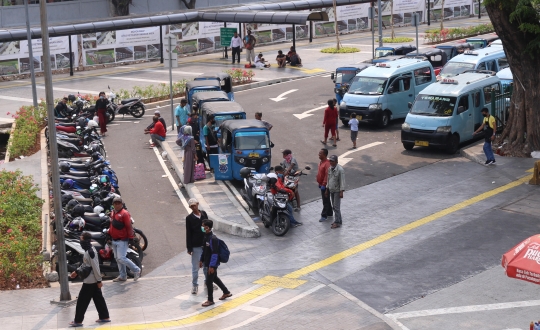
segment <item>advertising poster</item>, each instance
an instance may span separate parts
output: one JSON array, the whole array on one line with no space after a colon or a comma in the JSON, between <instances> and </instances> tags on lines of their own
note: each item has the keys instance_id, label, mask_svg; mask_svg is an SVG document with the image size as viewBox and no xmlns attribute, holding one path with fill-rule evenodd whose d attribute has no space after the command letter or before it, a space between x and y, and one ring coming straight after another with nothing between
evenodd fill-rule
<instances>
[{"instance_id":1,"label":"advertising poster","mask_svg":"<svg viewBox=\"0 0 540 330\"><path fill-rule=\"evenodd\" d=\"M446 19L451 18L468 17L472 12L472 0L444 0L444 9L442 7L442 0L434 0L432 7L431 16L432 19L440 19L444 10L444 18Z\"/></svg>"}]
</instances>

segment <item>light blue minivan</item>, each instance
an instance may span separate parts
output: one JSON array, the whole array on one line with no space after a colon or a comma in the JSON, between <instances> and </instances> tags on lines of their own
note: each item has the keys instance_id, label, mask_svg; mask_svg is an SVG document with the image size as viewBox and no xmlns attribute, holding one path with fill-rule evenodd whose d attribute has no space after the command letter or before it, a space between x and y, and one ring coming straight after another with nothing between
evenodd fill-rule
<instances>
[{"instance_id":1,"label":"light blue minivan","mask_svg":"<svg viewBox=\"0 0 540 330\"><path fill-rule=\"evenodd\" d=\"M344 96L339 109L339 116L343 123L347 125L352 113L356 114L359 121L375 123L380 127L386 127L392 119L405 118L408 112L407 103L413 101L417 94L436 80L433 68L428 60L403 58L397 60L379 63L360 72L352 80L348 91Z\"/></svg>"},{"instance_id":2,"label":"light blue minivan","mask_svg":"<svg viewBox=\"0 0 540 330\"><path fill-rule=\"evenodd\" d=\"M460 143L473 139L473 132L481 125L483 118L481 112L482 108L491 108L491 93L493 89L498 94L501 90L501 81L495 74L472 70L453 77L444 79L427 87L417 96L415 101L402 127L401 138L404 148L410 150L417 146L432 146L445 149L452 154L457 152Z\"/></svg>"},{"instance_id":3,"label":"light blue minivan","mask_svg":"<svg viewBox=\"0 0 540 330\"><path fill-rule=\"evenodd\" d=\"M469 70L487 70L497 72L509 66L502 45L493 45L488 47L471 51L467 51L460 55L458 55L451 59L443 68L437 78L439 79L451 77Z\"/></svg>"}]
</instances>

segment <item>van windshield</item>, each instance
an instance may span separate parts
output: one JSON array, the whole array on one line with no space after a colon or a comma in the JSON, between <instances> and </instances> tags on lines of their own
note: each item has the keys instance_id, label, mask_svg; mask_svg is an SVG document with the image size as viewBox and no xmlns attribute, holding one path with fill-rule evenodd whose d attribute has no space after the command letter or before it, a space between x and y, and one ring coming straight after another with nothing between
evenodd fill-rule
<instances>
[{"instance_id":1,"label":"van windshield","mask_svg":"<svg viewBox=\"0 0 540 330\"><path fill-rule=\"evenodd\" d=\"M440 96L432 95L420 94L416 99L412 108L411 111L412 114L420 115L433 116L452 116L455 106L457 97L452 97Z\"/></svg>"},{"instance_id":2,"label":"van windshield","mask_svg":"<svg viewBox=\"0 0 540 330\"><path fill-rule=\"evenodd\" d=\"M367 95L372 94L377 95L382 94L385 88L386 82L387 84L387 79L383 78L359 77L358 76L353 79L348 93L353 94L363 94Z\"/></svg>"},{"instance_id":3,"label":"van windshield","mask_svg":"<svg viewBox=\"0 0 540 330\"><path fill-rule=\"evenodd\" d=\"M485 43L485 41L483 40L467 40L469 41L465 41L470 45L471 45L473 49L479 49L484 47Z\"/></svg>"},{"instance_id":4,"label":"van windshield","mask_svg":"<svg viewBox=\"0 0 540 330\"><path fill-rule=\"evenodd\" d=\"M475 68L475 64L474 63L452 62L448 62L440 72L440 76L444 77L457 75L462 73L467 70L471 70Z\"/></svg>"},{"instance_id":5,"label":"van windshield","mask_svg":"<svg viewBox=\"0 0 540 330\"><path fill-rule=\"evenodd\" d=\"M386 57L384 56L393 55L394 53L394 49L377 49L376 51L375 58Z\"/></svg>"},{"instance_id":6,"label":"van windshield","mask_svg":"<svg viewBox=\"0 0 540 330\"><path fill-rule=\"evenodd\" d=\"M265 149L269 148L269 140L268 135L264 132L241 132L235 134L235 149L243 150L244 149Z\"/></svg>"}]
</instances>

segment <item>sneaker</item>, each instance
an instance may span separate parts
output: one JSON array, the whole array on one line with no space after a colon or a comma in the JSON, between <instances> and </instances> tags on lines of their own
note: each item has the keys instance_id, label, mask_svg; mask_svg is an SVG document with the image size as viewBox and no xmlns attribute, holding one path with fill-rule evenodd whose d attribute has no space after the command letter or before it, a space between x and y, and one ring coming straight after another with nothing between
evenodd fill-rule
<instances>
[{"instance_id":1,"label":"sneaker","mask_svg":"<svg viewBox=\"0 0 540 330\"><path fill-rule=\"evenodd\" d=\"M128 279L121 278L119 275L117 278L113 279L113 282L123 282L127 280Z\"/></svg>"},{"instance_id":2,"label":"sneaker","mask_svg":"<svg viewBox=\"0 0 540 330\"><path fill-rule=\"evenodd\" d=\"M496 165L496 161L494 160L492 160L489 165Z\"/></svg>"},{"instance_id":3,"label":"sneaker","mask_svg":"<svg viewBox=\"0 0 540 330\"><path fill-rule=\"evenodd\" d=\"M141 275L141 271L134 273L134 282L138 281L138 279L139 279Z\"/></svg>"},{"instance_id":4,"label":"sneaker","mask_svg":"<svg viewBox=\"0 0 540 330\"><path fill-rule=\"evenodd\" d=\"M486 160L485 163L485 165L489 165L490 161L488 160Z\"/></svg>"},{"instance_id":5,"label":"sneaker","mask_svg":"<svg viewBox=\"0 0 540 330\"><path fill-rule=\"evenodd\" d=\"M192 287L191 294L195 294L194 295L198 293L198 287L199 286L195 285Z\"/></svg>"},{"instance_id":6,"label":"sneaker","mask_svg":"<svg viewBox=\"0 0 540 330\"><path fill-rule=\"evenodd\" d=\"M321 217L319 220L319 222L323 222L327 220L327 218L325 217Z\"/></svg>"},{"instance_id":7,"label":"sneaker","mask_svg":"<svg viewBox=\"0 0 540 330\"><path fill-rule=\"evenodd\" d=\"M150 147L151 148L155 147L156 145L155 144L151 144Z\"/></svg>"},{"instance_id":8,"label":"sneaker","mask_svg":"<svg viewBox=\"0 0 540 330\"><path fill-rule=\"evenodd\" d=\"M493 160L491 160L487 162L486 165L491 165L495 163L495 161Z\"/></svg>"}]
</instances>

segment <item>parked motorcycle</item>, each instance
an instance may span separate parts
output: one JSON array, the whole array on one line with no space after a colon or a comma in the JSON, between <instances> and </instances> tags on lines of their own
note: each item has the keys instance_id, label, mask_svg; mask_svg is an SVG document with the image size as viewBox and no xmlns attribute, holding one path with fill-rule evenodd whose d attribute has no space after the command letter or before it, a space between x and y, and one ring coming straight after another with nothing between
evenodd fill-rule
<instances>
[{"instance_id":1,"label":"parked motorcycle","mask_svg":"<svg viewBox=\"0 0 540 330\"><path fill-rule=\"evenodd\" d=\"M259 211L263 223L266 228L271 227L273 233L277 236L282 236L286 234L290 228L290 223L289 214L287 210L287 203L289 197L287 193L278 193L275 195L268 190L264 196L257 197L263 202Z\"/></svg>"},{"instance_id":2,"label":"parked motorcycle","mask_svg":"<svg viewBox=\"0 0 540 330\"><path fill-rule=\"evenodd\" d=\"M254 210L259 209L262 204L262 200L258 196L264 196L266 192L267 181L267 177L265 173L257 173L254 168L243 167L240 171L240 175L244 180L244 186L240 192L242 197L249 207Z\"/></svg>"},{"instance_id":3,"label":"parked motorcycle","mask_svg":"<svg viewBox=\"0 0 540 330\"><path fill-rule=\"evenodd\" d=\"M284 176L283 181L284 186L287 188L293 190L291 191L296 191L300 178L303 175L308 175L304 173L303 174L303 170L299 171L294 172L296 173L288 173L290 174ZM307 170L311 170L311 166L307 166L303 169ZM292 200L297 202L296 197ZM299 205L296 206L299 207Z\"/></svg>"},{"instance_id":4,"label":"parked motorcycle","mask_svg":"<svg viewBox=\"0 0 540 330\"><path fill-rule=\"evenodd\" d=\"M115 103L116 96L111 90L109 85L108 87L110 92L109 95L109 99L108 110L111 109L114 115L113 115L111 120L114 120L116 114L120 114L124 115L129 114L136 118L140 118L144 115L145 111L145 106L143 102L142 103L142 98L133 98L122 100L119 104Z\"/></svg>"},{"instance_id":5,"label":"parked motorcycle","mask_svg":"<svg viewBox=\"0 0 540 330\"><path fill-rule=\"evenodd\" d=\"M92 155L92 153L97 152L105 156L106 154L104 146L96 141L92 142L88 145L84 145L80 147L75 145L72 143L65 141L61 139L57 139L58 153L58 157L64 158L81 157L88 157Z\"/></svg>"}]
</instances>

